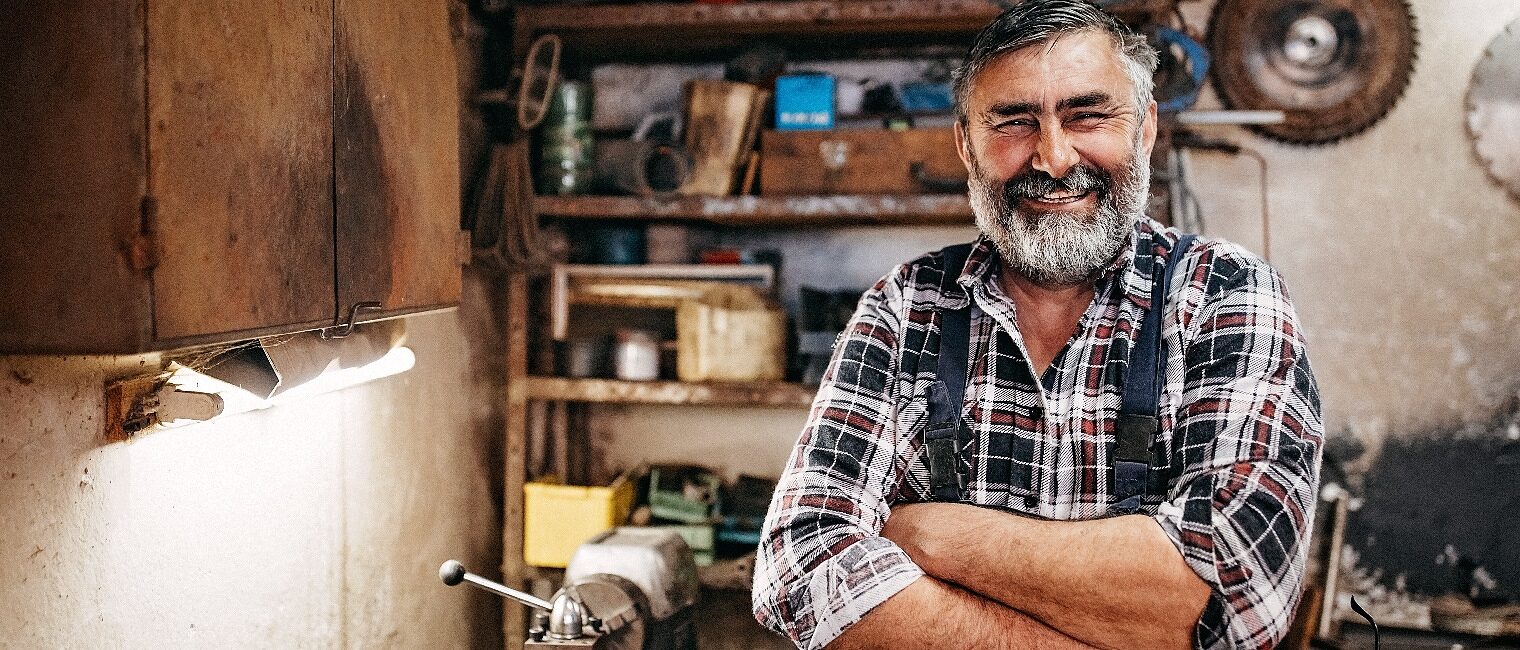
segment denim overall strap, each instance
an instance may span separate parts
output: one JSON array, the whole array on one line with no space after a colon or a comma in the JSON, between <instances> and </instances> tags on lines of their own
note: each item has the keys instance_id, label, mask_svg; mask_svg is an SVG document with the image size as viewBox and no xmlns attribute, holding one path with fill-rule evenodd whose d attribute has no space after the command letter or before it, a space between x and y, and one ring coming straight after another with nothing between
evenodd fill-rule
<instances>
[{"instance_id":1,"label":"denim overall strap","mask_svg":"<svg viewBox=\"0 0 1520 650\"><path fill-rule=\"evenodd\" d=\"M1120 413L1116 423L1115 436L1113 493L1117 501L1112 510L1120 515L1138 512L1148 484L1151 459L1151 445L1160 431L1159 404L1165 359L1162 353L1162 325L1165 300L1169 293L1169 280L1179 262L1194 241L1195 235L1183 235L1172 249L1162 269L1154 253L1150 256L1153 279L1151 303L1133 345L1122 393Z\"/></svg>"},{"instance_id":2,"label":"denim overall strap","mask_svg":"<svg viewBox=\"0 0 1520 650\"><path fill-rule=\"evenodd\" d=\"M963 308L939 310L939 345L937 353L937 377L929 392L928 423L923 432L930 478L931 498L936 501L960 502L966 482L959 463L959 435L963 425L961 417L966 387L969 350L971 302L968 295L967 303ZM971 243L943 248L944 274L941 286L942 295L963 292L956 282L971 251Z\"/></svg>"}]
</instances>

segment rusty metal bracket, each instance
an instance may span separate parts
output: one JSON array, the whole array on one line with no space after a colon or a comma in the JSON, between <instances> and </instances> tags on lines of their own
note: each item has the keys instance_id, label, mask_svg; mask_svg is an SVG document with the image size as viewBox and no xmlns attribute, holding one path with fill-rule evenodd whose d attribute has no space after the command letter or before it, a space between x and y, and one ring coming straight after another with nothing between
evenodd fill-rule
<instances>
[{"instance_id":1,"label":"rusty metal bracket","mask_svg":"<svg viewBox=\"0 0 1520 650\"><path fill-rule=\"evenodd\" d=\"M221 397L215 394L180 390L168 381L172 373L167 372L133 377L108 383L105 390L105 439L110 442L122 442L174 420L181 419L201 421L208 420L221 414L225 406Z\"/></svg>"}]
</instances>

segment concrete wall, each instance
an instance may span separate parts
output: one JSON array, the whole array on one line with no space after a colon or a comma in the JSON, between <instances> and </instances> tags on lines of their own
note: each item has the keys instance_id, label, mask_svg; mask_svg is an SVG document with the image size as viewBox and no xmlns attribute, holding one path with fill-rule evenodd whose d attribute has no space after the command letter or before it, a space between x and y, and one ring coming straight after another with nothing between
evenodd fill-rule
<instances>
[{"instance_id":1,"label":"concrete wall","mask_svg":"<svg viewBox=\"0 0 1520 650\"><path fill-rule=\"evenodd\" d=\"M458 313L411 318L409 344L418 356L415 368L401 375L258 412L244 413L111 445L102 442L102 386L109 380L154 367L152 357L0 358L0 513L5 513L0 545L0 648L299 647L490 647L499 645L499 605L478 593L443 587L436 577L437 564L452 557L489 574L499 561L499 505L494 498L493 432L472 388L474 370Z\"/></svg>"}]
</instances>

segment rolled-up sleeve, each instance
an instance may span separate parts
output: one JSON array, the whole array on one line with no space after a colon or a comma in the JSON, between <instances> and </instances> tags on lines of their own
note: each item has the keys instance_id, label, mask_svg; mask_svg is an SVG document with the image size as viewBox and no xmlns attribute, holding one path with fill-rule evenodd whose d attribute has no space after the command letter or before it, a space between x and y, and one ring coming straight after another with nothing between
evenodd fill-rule
<instances>
[{"instance_id":1,"label":"rolled-up sleeve","mask_svg":"<svg viewBox=\"0 0 1520 650\"><path fill-rule=\"evenodd\" d=\"M1183 394L1174 431L1173 461L1183 469L1171 490L1163 527L1173 536L1189 566L1212 588L1212 596L1195 630L1196 648L1273 648L1287 633L1301 589L1316 498L1323 426L1317 389L1305 351L1297 317L1276 271L1256 261L1210 278L1208 295L1216 297L1202 307L1189 329L1196 331L1187 346Z\"/></svg>"},{"instance_id":2,"label":"rolled-up sleeve","mask_svg":"<svg viewBox=\"0 0 1520 650\"><path fill-rule=\"evenodd\" d=\"M767 627L791 638L801 648L822 648L880 604L924 574L902 549L879 534L890 512L890 496L901 475L905 444L896 425L898 311L901 301L901 274L890 275L866 293L838 344L803 431L782 474L767 515L756 564L752 600L755 617Z\"/></svg>"}]
</instances>

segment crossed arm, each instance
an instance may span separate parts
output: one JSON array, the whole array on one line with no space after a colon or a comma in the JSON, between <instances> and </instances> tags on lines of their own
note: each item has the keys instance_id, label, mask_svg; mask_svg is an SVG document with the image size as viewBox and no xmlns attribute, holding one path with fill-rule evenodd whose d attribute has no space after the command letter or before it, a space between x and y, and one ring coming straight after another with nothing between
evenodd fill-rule
<instances>
[{"instance_id":1,"label":"crossed arm","mask_svg":"<svg viewBox=\"0 0 1520 650\"><path fill-rule=\"evenodd\" d=\"M1209 587L1191 570L1154 519L1140 515L1081 522L1044 521L962 504L927 503L896 507L881 534L901 547L928 575L888 600L839 637L830 647L871 647L904 642L904 630L950 628L986 634L1001 641L984 647L1100 647L1191 648L1194 627L1210 595ZM946 620L944 611L970 610L971 620Z\"/></svg>"},{"instance_id":2,"label":"crossed arm","mask_svg":"<svg viewBox=\"0 0 1520 650\"><path fill-rule=\"evenodd\" d=\"M1165 498L1183 513L1175 531L1182 553L1154 518L1133 516L1087 521L1050 522L960 505L932 504L892 507L913 449L912 412L898 408L898 286L887 279L868 294L840 347L774 497L757 561L753 603L757 619L804 647L1073 647L1272 647L1286 632L1303 575L1307 536L1315 499L1322 427L1317 393L1290 305L1275 273L1265 266L1246 266L1224 273L1216 263L1208 282L1211 299L1194 317L1195 341L1186 351L1187 373L1173 436L1173 459L1181 469Z\"/></svg>"}]
</instances>

